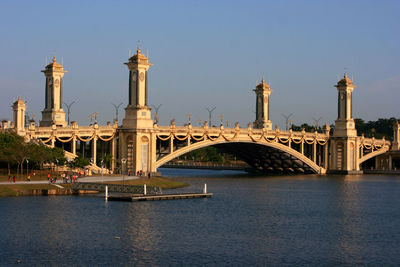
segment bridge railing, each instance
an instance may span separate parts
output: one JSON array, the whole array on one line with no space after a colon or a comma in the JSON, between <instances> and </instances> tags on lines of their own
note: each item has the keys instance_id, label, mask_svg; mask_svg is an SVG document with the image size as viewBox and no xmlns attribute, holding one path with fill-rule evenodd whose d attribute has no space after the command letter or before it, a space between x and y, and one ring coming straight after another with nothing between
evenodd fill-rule
<instances>
[{"instance_id":1,"label":"bridge railing","mask_svg":"<svg viewBox=\"0 0 400 267\"><path fill-rule=\"evenodd\" d=\"M360 148L361 147L366 149L370 149L374 150L386 147L390 147L391 146L391 142L387 140L385 140L385 138L380 139L370 138L366 138L363 136L361 136Z\"/></svg>"},{"instance_id":2,"label":"bridge railing","mask_svg":"<svg viewBox=\"0 0 400 267\"><path fill-rule=\"evenodd\" d=\"M174 135L185 136L189 134L197 136L207 134L214 137L222 134L227 136L240 135L248 135L257 137L258 136L265 136L269 138L273 138L278 137L284 139L288 139L290 138L300 140L300 139L311 140L317 139L320 141L325 141L329 139L329 134L325 133L314 132L296 131L281 131L278 129L274 130L258 129L246 128L242 128L234 127L236 128L213 127L199 127L177 126L172 127L170 126L158 126L156 129L156 134L164 136L173 133Z\"/></svg>"}]
</instances>

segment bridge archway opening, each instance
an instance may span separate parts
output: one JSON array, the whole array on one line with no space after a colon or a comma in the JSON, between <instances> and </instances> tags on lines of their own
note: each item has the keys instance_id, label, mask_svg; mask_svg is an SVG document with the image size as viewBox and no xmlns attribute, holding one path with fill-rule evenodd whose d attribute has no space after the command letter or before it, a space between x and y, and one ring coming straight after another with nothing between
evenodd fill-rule
<instances>
[{"instance_id":1,"label":"bridge archway opening","mask_svg":"<svg viewBox=\"0 0 400 267\"><path fill-rule=\"evenodd\" d=\"M163 163L159 165L156 163L157 168L179 156L186 154L190 152L204 147L211 146L215 147L224 153L228 153L234 155L239 159L245 161L251 168L247 171L250 171L273 174L313 174L319 172L319 167L315 164L315 166L311 166L312 161L302 159L297 155L300 153L287 147L286 151L272 145L247 142L223 142L215 144L210 142L202 146L200 145L193 149L185 148L173 147L178 149L173 153L166 156L167 147L166 143L159 144L160 150L158 150L157 160Z\"/></svg>"}]
</instances>

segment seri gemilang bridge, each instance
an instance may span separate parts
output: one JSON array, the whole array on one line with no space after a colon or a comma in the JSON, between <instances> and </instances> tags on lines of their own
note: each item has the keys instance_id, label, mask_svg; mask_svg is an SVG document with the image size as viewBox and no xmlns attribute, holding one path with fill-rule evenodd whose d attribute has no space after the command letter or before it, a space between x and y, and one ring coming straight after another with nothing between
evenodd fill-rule
<instances>
[{"instance_id":1,"label":"seri gemilang bridge","mask_svg":"<svg viewBox=\"0 0 400 267\"><path fill-rule=\"evenodd\" d=\"M68 157L75 158L79 147L80 152L91 157L93 168L98 162L98 155L110 154L112 158L111 172L119 165L124 173L141 171L154 174L158 168L177 157L192 151L209 146L214 146L225 152L233 154L244 161L256 171L272 173L310 173L324 174L328 172L354 174L359 172L363 162L375 158L375 167L391 169L393 157L399 157L399 124L394 125L394 141L358 136L352 116L352 93L355 87L352 80L345 75L335 86L338 92L338 114L333 131L325 124L322 132L283 131L277 127L273 128L270 120L269 107L271 88L263 79L254 89L256 100L256 120L245 128L240 128L238 123L232 128L224 128L222 121L219 127L211 127L206 120L203 126L193 126L190 122L184 126L176 126L174 120L167 126L162 126L152 120L148 99L148 72L151 65L148 58L138 49L126 64L129 70L129 80L128 84L129 102L121 125L116 121L113 125L99 126L96 122L89 126L78 126L75 121L69 126L65 120L65 113L62 107L62 81L65 71L55 58L43 71L46 77L45 96L45 108L42 112L42 119L37 126L33 121L25 128L24 116L26 107L21 98L13 104L14 118L12 129L27 139L37 139L52 146L62 145ZM3 129L7 126L3 123Z\"/></svg>"}]
</instances>

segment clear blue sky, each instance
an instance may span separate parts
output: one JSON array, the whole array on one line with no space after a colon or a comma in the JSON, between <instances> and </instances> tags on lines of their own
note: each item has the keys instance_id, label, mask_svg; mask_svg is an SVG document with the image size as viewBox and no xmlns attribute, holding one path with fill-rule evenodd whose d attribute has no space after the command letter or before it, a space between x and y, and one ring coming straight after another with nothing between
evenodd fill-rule
<instances>
[{"instance_id":1,"label":"clear blue sky","mask_svg":"<svg viewBox=\"0 0 400 267\"><path fill-rule=\"evenodd\" d=\"M0 119L12 117L11 105L19 96L28 101L28 113L34 113L39 121L44 107L44 75L40 72L55 53L59 63L63 57L66 74L64 78L64 98L66 102L76 101L72 108L71 119L82 125L89 123L89 114L98 111L101 125L114 118L115 112L111 102L127 105L128 87L128 69L123 63L127 62L129 49L135 50L139 39L144 53L149 50L152 66L149 72L150 104L161 105L160 112L161 124L167 124L174 117L179 125L187 121L187 114L192 113L194 121L208 119L207 107L217 107L213 114L214 122L221 114L232 123L238 120L243 128L254 119L255 103L254 88L263 75L271 84L271 120L283 128L284 122L283 114L294 113L294 123L313 122L312 118L324 117L321 122L333 123L336 118L337 92L334 86L346 68L350 77L354 76L357 87L354 92L354 117L373 120L383 117L400 117L400 1L181 1L13 1L3 0L0 4L0 92ZM124 116L124 110L120 109L120 118Z\"/></svg>"}]
</instances>

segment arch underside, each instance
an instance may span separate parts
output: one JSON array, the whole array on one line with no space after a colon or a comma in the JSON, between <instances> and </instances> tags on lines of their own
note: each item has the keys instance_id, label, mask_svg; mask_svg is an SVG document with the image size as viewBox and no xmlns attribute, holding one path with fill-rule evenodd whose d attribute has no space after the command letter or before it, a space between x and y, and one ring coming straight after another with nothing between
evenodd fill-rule
<instances>
[{"instance_id":1,"label":"arch underside","mask_svg":"<svg viewBox=\"0 0 400 267\"><path fill-rule=\"evenodd\" d=\"M383 154L386 153L389 149L389 147L385 147L383 148L382 148L378 150L372 152L365 155L361 158L360 157L359 163L360 165L364 162L370 159Z\"/></svg>"},{"instance_id":2,"label":"arch underside","mask_svg":"<svg viewBox=\"0 0 400 267\"><path fill-rule=\"evenodd\" d=\"M248 143L240 143L240 145L233 143L227 143L221 144L214 145L223 151L237 156L251 166L253 170L260 172L271 173L308 173L306 174L316 173L316 171L308 165L296 157L290 154L276 148L268 146Z\"/></svg>"},{"instance_id":3,"label":"arch underside","mask_svg":"<svg viewBox=\"0 0 400 267\"><path fill-rule=\"evenodd\" d=\"M169 161L183 154L208 146L213 146L219 148L221 151L235 155L238 158L246 162L250 166L253 171L276 174L292 174L296 173L303 174L319 173L321 168L298 152L284 145L276 143L268 143L238 142L226 142L214 143L207 140L205 144L196 143L193 148L188 147L182 148L169 155L164 158L161 158L156 164L157 168Z\"/></svg>"}]
</instances>

